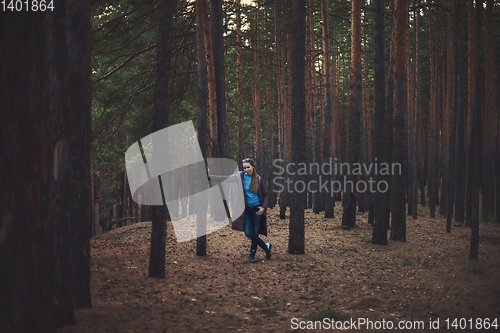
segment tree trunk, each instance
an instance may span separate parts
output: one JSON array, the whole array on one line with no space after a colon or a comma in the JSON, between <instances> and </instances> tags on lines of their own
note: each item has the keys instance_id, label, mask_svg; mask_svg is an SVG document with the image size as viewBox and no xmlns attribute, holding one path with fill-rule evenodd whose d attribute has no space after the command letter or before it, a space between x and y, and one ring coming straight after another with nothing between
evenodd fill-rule
<instances>
[{"instance_id":1,"label":"tree trunk","mask_svg":"<svg viewBox=\"0 0 500 333\"><path fill-rule=\"evenodd\" d=\"M430 216L435 217L435 207L437 203L438 181L438 166L439 130L439 125L437 107L437 93L436 56L434 36L434 17L431 9L429 9L429 37L430 59L430 112L431 132L429 137L431 150L430 151L430 164L428 188L429 192L429 198Z\"/></svg>"},{"instance_id":2,"label":"tree trunk","mask_svg":"<svg viewBox=\"0 0 500 333\"><path fill-rule=\"evenodd\" d=\"M483 118L483 148L482 179L482 209L481 214L482 220L493 220L495 193L494 181L495 177L495 133L494 129L496 112L495 112L495 65L493 7L493 0L488 0L486 11L486 48L485 79L484 112L482 112Z\"/></svg>"},{"instance_id":3,"label":"tree trunk","mask_svg":"<svg viewBox=\"0 0 500 333\"><path fill-rule=\"evenodd\" d=\"M395 27L395 55L394 78L394 158L393 163L398 163L401 168L401 174L392 174L393 180L394 209L392 214L391 233L390 239L400 241L406 242L406 202L405 189L406 175L404 166L406 158L406 148L405 115L407 106L405 58L406 50L406 31L408 28L408 0L398 0L396 3L395 14L396 18Z\"/></svg>"},{"instance_id":4,"label":"tree trunk","mask_svg":"<svg viewBox=\"0 0 500 333\"><path fill-rule=\"evenodd\" d=\"M157 58L157 78L155 94L155 109L153 123L153 129L155 132L168 126L169 102L170 98L168 89L170 72L171 48L171 38L173 15L173 0L165 0L161 2L159 40ZM167 207L163 206L153 206L152 227L149 267L149 277L165 278L165 254Z\"/></svg>"},{"instance_id":5,"label":"tree trunk","mask_svg":"<svg viewBox=\"0 0 500 333\"><path fill-rule=\"evenodd\" d=\"M263 149L262 145L261 124L260 109L261 109L260 86L259 76L260 75L256 74L253 80L253 104L254 110L253 114L254 118L255 138L255 151L256 167L259 172L263 169ZM258 12L259 14L259 8L255 12L255 19L253 39L254 57L254 62L257 73L261 72L259 43L258 44L259 30L258 24L259 20Z\"/></svg>"},{"instance_id":6,"label":"tree trunk","mask_svg":"<svg viewBox=\"0 0 500 333\"><path fill-rule=\"evenodd\" d=\"M386 94L386 127L388 134L388 148L387 163L392 163L394 152L393 145L394 139L393 134L394 130L393 121L394 105L393 101L394 95L394 75L395 53L395 15L394 2L391 0L391 14L392 16L390 46L390 54ZM389 212L393 212L393 177L389 177L388 181L389 185L388 197L389 199Z\"/></svg>"},{"instance_id":7,"label":"tree trunk","mask_svg":"<svg viewBox=\"0 0 500 333\"><path fill-rule=\"evenodd\" d=\"M373 157L374 163L386 163L388 152L388 132L386 128L385 84L384 27L384 15L383 0L373 0L373 21L374 63L374 85L375 107ZM379 191L375 195L373 209L374 209L373 216L374 218L372 244L387 245L387 230L389 227L389 208L388 193ZM387 182L387 177L379 174L376 179L378 184L384 181Z\"/></svg>"},{"instance_id":8,"label":"tree trunk","mask_svg":"<svg viewBox=\"0 0 500 333\"><path fill-rule=\"evenodd\" d=\"M242 84L243 72L242 43L241 20L241 0L237 0L236 19L236 29L237 27L236 36L237 60L236 59L237 75L237 98L238 120L238 165L242 164L240 161L244 159L243 134L243 82Z\"/></svg>"},{"instance_id":9,"label":"tree trunk","mask_svg":"<svg viewBox=\"0 0 500 333\"><path fill-rule=\"evenodd\" d=\"M463 53L463 46L464 44L462 34L463 27L462 24L463 20L462 7L462 1L457 2L457 19L456 17L457 27L455 41L457 43L456 52L456 58L457 60L455 66L457 85L457 91L456 95L457 99L457 152L455 163L456 168L455 177L455 222L464 223L465 219L465 212L464 208L465 204L465 190L466 168L465 131L466 133L465 118L465 96L464 92Z\"/></svg>"},{"instance_id":10,"label":"tree trunk","mask_svg":"<svg viewBox=\"0 0 500 333\"><path fill-rule=\"evenodd\" d=\"M360 144L361 130L362 108L362 84L361 61L361 0L351 0L351 93L349 115L349 140L348 163L352 169L354 163L359 163L360 157ZM357 181L360 179L352 171L346 176L348 180L344 189L344 208L342 222L342 228L351 228L355 227L356 219L357 191Z\"/></svg>"},{"instance_id":11,"label":"tree trunk","mask_svg":"<svg viewBox=\"0 0 500 333\"><path fill-rule=\"evenodd\" d=\"M207 146L207 89L207 69L206 54L204 38L204 22L207 14L206 1L202 0L196 0L197 40L198 77L198 138L203 158L206 159L208 155ZM206 215L199 214L201 215L197 215L197 234L201 234L204 235L197 238L196 254L199 256L206 256Z\"/></svg>"},{"instance_id":12,"label":"tree trunk","mask_svg":"<svg viewBox=\"0 0 500 333\"><path fill-rule=\"evenodd\" d=\"M481 151L481 130L481 83L482 73L481 69L482 61L481 57L482 33L482 16L483 0L476 1L475 49L474 55L475 65L475 99L474 108L472 114L471 144L469 148L469 159L468 163L469 175L472 179L472 186L467 189L467 201L470 202L470 216L469 218L471 229L471 238L470 259L477 260L478 256L479 228L479 191L480 173L482 160Z\"/></svg>"},{"instance_id":13,"label":"tree trunk","mask_svg":"<svg viewBox=\"0 0 500 333\"><path fill-rule=\"evenodd\" d=\"M293 13L292 46L293 51L292 68L292 74L293 78L292 83L292 133L291 137L292 145L292 161L297 165L305 162L306 143L302 136L305 132L305 27L305 0L294 0L293 7ZM293 254L305 254L304 209L304 202L305 192L295 191L292 195L292 199L290 215L288 253ZM293 183L294 185L301 181L304 182L304 175L300 175L296 173L293 177Z\"/></svg>"},{"instance_id":14,"label":"tree trunk","mask_svg":"<svg viewBox=\"0 0 500 333\"><path fill-rule=\"evenodd\" d=\"M212 34L210 24L208 4L208 0L200 0L201 2L202 11L204 14L203 22L206 57L208 84L208 91L210 122L210 157L219 157L218 129L217 120L217 113L216 90L213 54L212 39Z\"/></svg>"},{"instance_id":15,"label":"tree trunk","mask_svg":"<svg viewBox=\"0 0 500 333\"><path fill-rule=\"evenodd\" d=\"M451 232L451 225L454 200L456 191L456 187L458 179L456 177L458 166L462 161L457 159L459 146L456 143L457 137L458 119L463 113L464 104L463 103L463 92L462 73L461 73L463 62L461 43L460 42L462 30L462 5L461 0L457 0L454 9L456 13L453 41L455 45L454 74L455 81L454 86L455 90L453 96L455 100L456 110L453 111L452 130L450 137L450 160L449 170L450 168L448 207L447 232Z\"/></svg>"},{"instance_id":16,"label":"tree trunk","mask_svg":"<svg viewBox=\"0 0 500 333\"><path fill-rule=\"evenodd\" d=\"M413 119L414 125L413 130L413 180L411 192L412 194L412 199L409 203L412 210L412 218L416 220L418 216L417 212L419 179L420 171L420 157L419 148L420 140L419 136L420 132L420 112L421 114L420 105L420 52L420 13L417 11L415 22L415 49L414 82L414 115ZM418 1L416 5L420 5Z\"/></svg>"},{"instance_id":17,"label":"tree trunk","mask_svg":"<svg viewBox=\"0 0 500 333\"><path fill-rule=\"evenodd\" d=\"M3 189L0 228L4 233L0 240L0 318L3 330L15 332L48 332L59 326L74 323L73 307L90 307L89 268L89 240L91 233L91 197L89 147L90 119L90 23L88 7L60 1L52 13L20 13L16 16L2 15L0 26L0 41L2 45L9 45L9 49L0 54L1 66L0 82L3 89L3 96L0 100L0 119L2 160L0 182ZM84 9L74 13L74 6Z\"/></svg>"},{"instance_id":18,"label":"tree trunk","mask_svg":"<svg viewBox=\"0 0 500 333\"><path fill-rule=\"evenodd\" d=\"M331 70L330 61L331 57L330 52L330 39L328 17L328 9L326 0L321 0L321 8L323 35L323 60L324 80L323 84L324 90L324 105L325 111L324 116L323 153L323 163L328 163L329 159L332 158L332 151L331 149L333 125L332 97L331 90ZM335 193L332 192L328 194L324 193L324 200L325 218L334 218L334 213ZM325 176L325 180L329 182L333 181L333 177L329 175Z\"/></svg>"},{"instance_id":19,"label":"tree trunk","mask_svg":"<svg viewBox=\"0 0 500 333\"><path fill-rule=\"evenodd\" d=\"M269 205L270 209L274 207L276 203L276 194L274 191L274 184L272 176L273 172L274 150L274 140L275 124L274 126L275 109L272 96L272 89L271 82L268 81L266 87L266 102L267 124L267 138L268 152L266 173L264 178L265 178L267 185ZM269 46L269 40L266 40L265 63L266 63L265 70L267 78L271 77L271 64ZM269 23L267 17L267 12L265 12L264 21Z\"/></svg>"},{"instance_id":20,"label":"tree trunk","mask_svg":"<svg viewBox=\"0 0 500 333\"><path fill-rule=\"evenodd\" d=\"M229 158L229 143L226 119L226 107L225 84L224 53L224 42L223 35L224 31L223 24L223 17L222 4L223 0L211 0L211 18L212 23L211 27L212 33L213 57L213 63L215 80L217 115L217 135L220 155L212 157L218 157Z\"/></svg>"},{"instance_id":21,"label":"tree trunk","mask_svg":"<svg viewBox=\"0 0 500 333\"><path fill-rule=\"evenodd\" d=\"M449 160L450 154L450 138L453 113L456 108L454 104L455 100L454 95L454 85L455 81L454 76L454 69L455 55L453 39L454 41L454 24L453 22L454 2L450 2L448 14L447 53L447 71L445 103L443 118L442 145L442 154L441 171L442 177L440 213L446 217L448 214L448 195L450 187L450 170L449 170L451 161Z\"/></svg>"},{"instance_id":22,"label":"tree trunk","mask_svg":"<svg viewBox=\"0 0 500 333\"><path fill-rule=\"evenodd\" d=\"M363 89L362 97L363 95L362 108L361 132L360 149L360 163L368 164L371 146L371 133L370 112L369 99L368 76L368 67L367 65L368 59L366 55L366 43L367 35L366 14L363 17L363 58L364 56L363 65ZM369 210L369 201L371 200L369 190L359 192L358 197L358 207L360 214ZM359 179L368 185L368 175L364 174Z\"/></svg>"},{"instance_id":23,"label":"tree trunk","mask_svg":"<svg viewBox=\"0 0 500 333\"><path fill-rule=\"evenodd\" d=\"M91 87L90 75L91 71L90 59L91 55L90 48L90 4L85 1L68 1L66 16L68 24L66 38L68 45L68 90L69 112L68 122L65 123L68 141L68 165L70 169L68 173L71 180L71 189L72 195L68 197L69 203L69 212L63 212L62 221L70 221L70 241L71 257L69 262L71 271L70 278L74 309L91 308L90 281L90 239L92 233L90 167Z\"/></svg>"}]
</instances>

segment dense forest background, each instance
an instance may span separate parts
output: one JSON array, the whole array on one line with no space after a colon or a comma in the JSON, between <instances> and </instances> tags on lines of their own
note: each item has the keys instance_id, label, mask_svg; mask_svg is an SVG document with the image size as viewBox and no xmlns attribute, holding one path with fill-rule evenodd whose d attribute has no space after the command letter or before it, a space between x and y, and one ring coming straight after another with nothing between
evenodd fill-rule
<instances>
[{"instance_id":1,"label":"dense forest background","mask_svg":"<svg viewBox=\"0 0 500 333\"><path fill-rule=\"evenodd\" d=\"M370 212L369 223L373 224L373 244L387 244L387 229L391 240L406 241L406 215L417 219L417 204L430 206L431 217L438 213L448 218L448 232L453 220L471 227L471 259L477 259L479 220L500 222L500 125L496 59L500 59L499 24L500 5L494 1L400 0L344 1L280 0L243 3L239 1L86 1L54 1L53 12L1 12L1 73L2 183L2 206L0 226L0 319L10 331L35 330L73 322L73 309L90 307L89 239L108 229L112 219L118 228L129 222L123 217L135 217L135 221L154 221L149 276L164 276L166 210L133 202L128 188L124 157L128 147L150 133L187 120L194 121L204 157L226 157L238 161L251 155L257 159L257 169L268 184L271 207L279 203L283 219L287 207L291 207L288 253L304 254L304 208L329 218L342 213L342 227L355 228L356 212ZM280 192L278 200L273 184L274 159L295 163L326 163L331 158L350 163L401 163L402 174L376 176L390 184L390 191L383 193L359 193L346 189L336 196ZM342 200L342 212L334 212L334 200ZM365 175L344 175L355 181L369 176ZM204 240L199 240L199 254L203 254ZM294 176L293 181L304 181L306 176Z\"/></svg>"},{"instance_id":2,"label":"dense forest background","mask_svg":"<svg viewBox=\"0 0 500 333\"><path fill-rule=\"evenodd\" d=\"M398 162L404 166L404 179L400 179L402 195L394 195L390 198L392 210L403 206L394 202L400 199L408 203L407 213L415 218L418 196L422 205L430 205L432 214L439 203L439 214L452 213L456 221L463 222L471 216L471 200L464 200L475 184L479 185L482 196L480 218L494 221L496 201L496 166L498 127L495 60L498 52L497 5L493 0L478 6L469 1L409 1L400 15L401 26L397 25L397 1L383 1L379 11L375 6L378 2L360 2L356 11L345 1L309 1L305 8L305 104L304 129L297 134L305 144L304 162L327 162L330 156L340 162ZM168 125L190 120L205 130L208 156L226 156L238 161L250 155L257 159L258 166L272 191L273 160L277 159L292 162L293 64L293 7L286 2L254 3L248 4L226 1L223 5L224 54L212 53L213 14L206 3L200 4L204 14L196 17L196 2L174 3L171 39L171 69L168 90ZM99 201L98 214L101 225L114 217L141 215L140 220L151 220L149 208L136 207L130 200L123 159L127 147L152 131L153 126L159 15L160 11L152 3L118 2L113 4L96 2L92 6L92 168L95 202ZM216 80L221 71L213 70L216 56L224 59L224 105L217 105ZM309 204L317 213L326 209L326 216L332 216L330 201L310 194ZM228 150L219 152L218 128L226 126ZM367 211L372 200L368 194L360 194L356 203L360 212ZM204 55L207 72L202 72L198 66L200 49ZM200 92L198 84L204 76L208 90ZM378 124L376 107L384 108L385 112ZM216 125L221 112L225 115L225 125ZM352 140L358 148L348 157ZM478 112L478 128L474 127L474 115ZM404 97L396 109L396 96ZM205 27L197 36L196 25ZM479 163L477 172L473 171L475 160ZM377 12L381 23L375 22ZM392 131L394 136L382 136ZM199 96L205 96L200 105Z\"/></svg>"}]
</instances>

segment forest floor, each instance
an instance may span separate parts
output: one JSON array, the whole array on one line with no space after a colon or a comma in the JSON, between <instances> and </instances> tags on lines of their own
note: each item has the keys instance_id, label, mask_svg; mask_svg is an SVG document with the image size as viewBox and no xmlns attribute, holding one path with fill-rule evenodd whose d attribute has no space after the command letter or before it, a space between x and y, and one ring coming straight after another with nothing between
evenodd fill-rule
<instances>
[{"instance_id":1,"label":"forest floor","mask_svg":"<svg viewBox=\"0 0 500 333\"><path fill-rule=\"evenodd\" d=\"M305 222L306 255L291 255L287 253L288 237L288 218L280 221L278 207L268 210L269 236L262 239L273 244L272 260L265 260L265 253L259 249L257 253L258 263L251 264L248 258L249 241L242 232L231 230L229 226L207 235L207 257L199 257L195 255L196 240L177 244L171 222L167 225L166 279L147 278L151 222L141 222L110 231L91 241L91 279L92 309L76 310L77 324L61 328L59 332L309 332L315 320L321 322L326 332L331 318L341 322L357 323L350 331L384 332L392 324L395 331L405 331L397 327L415 328L422 321L421 332L476 332L476 322L500 318L500 225L489 222L480 222L479 261L469 261L470 229L453 222L451 234L445 232L446 218L430 217L428 207L418 207L418 219L407 218L407 243L390 241L388 246L371 245L372 228L367 222L367 214L358 214L356 228L344 230L340 227L342 212L338 201L334 219L326 219L307 210ZM500 331L500 327L491 327L487 332ZM363 324L363 320L371 321L373 328ZM445 327L448 317L450 328Z\"/></svg>"}]
</instances>

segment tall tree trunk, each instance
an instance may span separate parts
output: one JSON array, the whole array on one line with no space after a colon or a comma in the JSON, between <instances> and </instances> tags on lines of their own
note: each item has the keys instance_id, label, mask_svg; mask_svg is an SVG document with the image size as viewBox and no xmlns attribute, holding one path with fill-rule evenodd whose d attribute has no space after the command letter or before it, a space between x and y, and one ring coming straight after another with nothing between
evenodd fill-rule
<instances>
[{"instance_id":1,"label":"tall tree trunk","mask_svg":"<svg viewBox=\"0 0 500 333\"><path fill-rule=\"evenodd\" d=\"M420 167L421 164L420 159L419 147L420 141L420 112L421 114L420 105L420 12L415 12L415 51L414 74L414 114L413 143L413 182L411 191L412 193L412 199L409 203L412 208L412 218L416 220L418 216L417 212L418 194ZM421 4L418 0L417 5Z\"/></svg>"},{"instance_id":2,"label":"tall tree trunk","mask_svg":"<svg viewBox=\"0 0 500 333\"><path fill-rule=\"evenodd\" d=\"M467 126L466 131L466 145L470 145L471 128L472 120L472 111L474 108L475 84L475 66L474 59L475 39L474 35L475 35L474 8L474 0L468 0L468 60L467 67L468 65L467 94L467 107L466 122ZM466 153L468 153L468 147L466 147Z\"/></svg>"},{"instance_id":3,"label":"tall tree trunk","mask_svg":"<svg viewBox=\"0 0 500 333\"><path fill-rule=\"evenodd\" d=\"M406 242L406 204L405 187L406 178L404 164L405 166L406 154L405 115L407 106L405 58L406 50L406 31L408 28L408 0L398 0L396 3L395 13L396 18L395 27L395 55L394 82L394 163L398 163L401 168L401 173L392 175L393 179L394 209L392 216L391 231L390 239L400 241Z\"/></svg>"},{"instance_id":4,"label":"tall tree trunk","mask_svg":"<svg viewBox=\"0 0 500 333\"><path fill-rule=\"evenodd\" d=\"M73 312L76 293L70 280L74 275L74 266L70 267L70 261L74 259L75 250L70 248L71 242L74 238L72 234L73 229L65 215L70 213L70 202L66 196L70 191L69 186L72 175L70 153L74 145L69 128L74 126L69 116L69 95L68 78L69 52L66 40L67 27L64 22L66 20L67 2L62 2L49 19L49 35L47 40L49 44L49 80L55 82L51 88L49 98L51 111L45 111L49 121L49 132L51 136L50 148L53 152L53 164L48 163L52 169L53 175L51 179L49 197L53 198L49 204L48 215L49 220L53 223L51 232L55 235L49 239L54 245L54 257L58 259L50 269L54 271L48 280L52 279L59 285L53 285L51 292L55 297L55 302L49 301L53 311L58 314L54 317L56 327L75 322ZM30 201L39 204L35 198L31 197ZM23 247L23 251L28 251L29 247ZM40 220L35 216L36 221L40 224ZM34 183L30 187L40 185ZM30 119L29 114L25 119ZM43 146L39 151L44 151ZM39 165L44 165L39 161ZM25 106L29 109L30 105ZM25 134L25 137L31 137Z\"/></svg>"},{"instance_id":5,"label":"tall tree trunk","mask_svg":"<svg viewBox=\"0 0 500 333\"><path fill-rule=\"evenodd\" d=\"M495 172L495 152L494 148L495 142L495 133L494 129L496 112L495 112L495 65L493 7L493 0L488 0L486 11L486 35L485 80L484 111L482 112L483 118L482 124L484 124L483 131L483 142L482 185L482 209L481 214L483 220L491 220L494 213L495 188L494 186Z\"/></svg>"},{"instance_id":6,"label":"tall tree trunk","mask_svg":"<svg viewBox=\"0 0 500 333\"><path fill-rule=\"evenodd\" d=\"M391 1L390 5L392 18L391 28L390 49L390 54L386 94L386 128L388 132L388 148L387 163L392 163L394 156L393 148L394 136L393 134L394 130L393 121L394 105L393 101L394 95L394 75L395 53L395 16L394 1ZM393 211L393 195L392 191L393 185L393 177L389 177L389 189L388 193L389 199L389 212Z\"/></svg>"},{"instance_id":7,"label":"tall tree trunk","mask_svg":"<svg viewBox=\"0 0 500 333\"><path fill-rule=\"evenodd\" d=\"M481 69L482 61L481 57L482 35L482 17L483 1L476 1L475 49L474 55L475 65L475 99L474 108L472 111L471 140L471 144L469 148L468 175L471 179L471 186L467 188L467 201L470 202L470 215L467 219L470 221L471 231L471 238L470 259L477 260L478 256L479 228L479 188L481 164L482 160L481 151L481 130L481 81L482 73Z\"/></svg>"},{"instance_id":8,"label":"tall tree trunk","mask_svg":"<svg viewBox=\"0 0 500 333\"><path fill-rule=\"evenodd\" d=\"M373 163L386 163L388 152L388 145L387 143L389 134L386 128L385 82L384 29L384 15L383 0L373 0L373 21L374 63L374 92L375 98L374 133L373 158ZM372 244L387 245L387 230L389 227L389 200L387 191L383 192L379 190L375 194L373 231ZM387 177L379 174L376 179L377 185L387 181Z\"/></svg>"},{"instance_id":9,"label":"tall tree trunk","mask_svg":"<svg viewBox=\"0 0 500 333\"><path fill-rule=\"evenodd\" d=\"M306 102L306 136L308 143L308 147L307 156L308 162L315 162L314 156L316 147L315 146L315 141L313 136L315 132L314 125L315 127L314 106L314 93L316 89L313 81L314 75L314 29L314 0L307 0L306 29L306 55L305 80ZM307 208L313 208L314 193L308 191L307 196L308 199ZM313 179L318 178L314 175L308 174L305 181L309 184ZM312 191L318 191L316 189Z\"/></svg>"},{"instance_id":10,"label":"tall tree trunk","mask_svg":"<svg viewBox=\"0 0 500 333\"><path fill-rule=\"evenodd\" d=\"M265 177L267 185L269 205L270 209L274 207L276 203L276 194L274 190L274 183L272 178L274 157L274 137L275 127L274 123L275 109L273 102L271 81L268 81L266 87L266 102L267 124L267 137L268 153ZM265 69L266 75L269 79L271 76L271 68L272 68L269 49L269 40L266 40L265 55L265 61L266 65ZM267 17L267 10L264 17L264 22L269 23Z\"/></svg>"},{"instance_id":11,"label":"tall tree trunk","mask_svg":"<svg viewBox=\"0 0 500 333\"><path fill-rule=\"evenodd\" d=\"M170 72L171 48L171 37L173 17L173 0L165 0L161 2L159 40L157 58L157 78L155 94L155 109L153 123L153 130L155 132L168 126L169 102L170 98L168 89ZM151 241L149 267L149 277L165 278L165 254L167 207L163 206L153 206Z\"/></svg>"},{"instance_id":12,"label":"tall tree trunk","mask_svg":"<svg viewBox=\"0 0 500 333\"><path fill-rule=\"evenodd\" d=\"M205 21L207 14L206 0L196 0L197 40L198 77L198 138L204 160L208 157L207 144L207 76L207 68L206 53L204 35L204 31ZM201 214L197 216L197 234L204 235L197 238L196 253L199 256L206 256L206 215Z\"/></svg>"},{"instance_id":13,"label":"tall tree trunk","mask_svg":"<svg viewBox=\"0 0 500 333\"><path fill-rule=\"evenodd\" d=\"M55 324L64 325L74 321L74 313L67 282L69 277L68 256L56 257L68 250L67 243L63 243L66 247L57 252L53 241L66 240L69 235L65 222L59 227L60 219L52 220L50 215L51 201L61 201L61 195L69 194L53 191L54 185L59 177L63 150L53 151L54 146L52 117L65 113L69 109L55 110L56 105L51 92L64 83L52 71L57 62L48 56L59 53L60 57L67 57L66 46L62 37L65 33L64 25L55 27L62 28L59 35L52 35L51 23L58 19L64 20L65 6L64 2L52 12L42 13L20 12L16 15L0 13L0 40L4 48L0 54L0 81L2 88L0 103L0 151L2 162L0 166L1 201L0 210L0 229L2 233L0 240L0 320L5 332L17 332L54 331ZM60 281L59 293L55 286L56 278ZM63 307L56 308L56 302L63 302ZM60 268L56 261L64 261ZM52 200L51 193L57 196ZM55 51L50 50L58 45Z\"/></svg>"},{"instance_id":14,"label":"tall tree trunk","mask_svg":"<svg viewBox=\"0 0 500 333\"><path fill-rule=\"evenodd\" d=\"M52 13L20 13L16 16L0 15L0 42L10 47L0 54L1 66L0 82L3 88L0 104L1 151L2 157L0 183L3 189L0 228L3 232L0 242L0 317L3 329L10 332L44 332L74 322L74 307L90 307L89 239L91 234L91 197L89 147L90 119L90 17L87 5L60 1ZM75 5L80 11L74 13Z\"/></svg>"},{"instance_id":15,"label":"tall tree trunk","mask_svg":"<svg viewBox=\"0 0 500 333\"><path fill-rule=\"evenodd\" d=\"M217 114L216 89L215 78L212 34L210 26L210 22L208 4L208 0L199 0L202 2L200 6L204 15L203 21L206 57L208 84L208 91L210 123L210 157L219 157L219 152Z\"/></svg>"},{"instance_id":16,"label":"tall tree trunk","mask_svg":"<svg viewBox=\"0 0 500 333\"><path fill-rule=\"evenodd\" d=\"M442 145L442 155L441 170L442 177L440 213L446 217L448 214L448 197L450 178L450 171L449 169L451 161L449 160L450 154L450 136L453 113L456 108L454 104L454 69L455 55L453 39L454 41L454 26L453 22L454 4L456 2L450 2L448 14L447 53L447 73L445 98L445 102L443 118Z\"/></svg>"},{"instance_id":17,"label":"tall tree trunk","mask_svg":"<svg viewBox=\"0 0 500 333\"><path fill-rule=\"evenodd\" d=\"M342 162L342 153L343 149L342 144L342 129L343 125L342 121L341 96L341 84L340 80L341 76L341 56L340 52L337 56L336 67L336 78L335 103L335 116L334 120L336 129L335 130L335 140L336 142L334 155L338 162L340 159ZM342 197L341 194L341 190L337 194L337 199L335 200L341 201ZM339 175L335 175L336 180L340 179Z\"/></svg>"},{"instance_id":18,"label":"tall tree trunk","mask_svg":"<svg viewBox=\"0 0 500 333\"><path fill-rule=\"evenodd\" d=\"M361 120L362 118L362 84L361 61L361 0L351 0L351 93L349 115L349 141L348 162L352 169L354 163L359 163L360 155ZM342 228L349 228L355 227L356 217L357 193L357 187L358 177L352 172L350 172L344 190L344 208L342 222Z\"/></svg>"},{"instance_id":19,"label":"tall tree trunk","mask_svg":"<svg viewBox=\"0 0 500 333\"><path fill-rule=\"evenodd\" d=\"M275 41L276 39L275 46L276 59L275 66L276 66L278 110L278 126L279 158L281 161L285 161L285 120L284 113L285 115L284 106L284 85L282 40L279 27L280 27L279 17L281 17L281 9L279 6L279 0L274 1L274 19L275 25L274 23ZM285 219L286 215L286 189L280 192L279 198L280 214L280 219ZM286 174L284 174L284 179L282 184L285 184Z\"/></svg>"},{"instance_id":20,"label":"tall tree trunk","mask_svg":"<svg viewBox=\"0 0 500 333\"><path fill-rule=\"evenodd\" d=\"M425 187L427 182L428 150L428 136L429 114L428 109L430 108L421 109L421 98L420 80L421 74L420 52L420 33L418 33L416 35L416 69L415 73L416 79L416 103L417 117L419 118L418 123L419 128L418 135L419 136L418 141L419 161L418 166L419 177L420 197L420 202L422 206L426 205ZM420 13L417 13L416 25L418 32L420 31L421 21L421 17ZM417 6L420 6L420 0L417 0Z\"/></svg>"},{"instance_id":21,"label":"tall tree trunk","mask_svg":"<svg viewBox=\"0 0 500 333\"><path fill-rule=\"evenodd\" d=\"M212 0L211 3L212 34L213 56L213 63L215 79L217 114L217 130L218 134L219 154L217 157L229 158L229 142L227 125L226 120L226 103L225 80L224 57L224 40L223 13L222 6L223 0Z\"/></svg>"},{"instance_id":22,"label":"tall tree trunk","mask_svg":"<svg viewBox=\"0 0 500 333\"><path fill-rule=\"evenodd\" d=\"M456 62L455 66L457 86L457 90L456 94L457 100L457 153L455 163L456 168L455 177L455 222L464 223L465 219L465 191L466 169L466 160L465 139L466 135L465 112L464 76L463 69L464 60L463 59L463 50L464 44L462 35L463 33L463 26L462 1L457 2L457 14L456 21L457 23L455 41L457 43L456 52Z\"/></svg>"},{"instance_id":23,"label":"tall tree trunk","mask_svg":"<svg viewBox=\"0 0 500 333\"><path fill-rule=\"evenodd\" d=\"M328 9L326 0L321 0L321 8L323 35L323 60L324 80L323 84L324 88L324 99L325 111L324 124L323 147L323 163L329 163L329 159L332 158L332 153L331 146L333 133L333 116L332 105L331 82L331 70L330 39L328 17ZM324 198L325 218L334 218L334 210L335 194L332 192L328 194L324 194ZM324 177L327 182L333 181L333 176L329 175Z\"/></svg>"},{"instance_id":24,"label":"tall tree trunk","mask_svg":"<svg viewBox=\"0 0 500 333\"><path fill-rule=\"evenodd\" d=\"M450 175L449 182L448 205L447 232L451 232L451 223L453 215L453 207L457 183L456 172L461 161L457 159L457 155L459 147L456 143L458 131L458 119L463 112L463 86L461 81L462 77L461 70L461 65L463 64L460 43L460 36L462 32L462 5L461 0L458 0L455 4L455 8L453 8L456 16L453 34L453 40L455 53L454 66L454 86L453 99L455 100L456 110L453 110L452 131L450 137L450 146L449 159L450 163L449 167Z\"/></svg>"},{"instance_id":25,"label":"tall tree trunk","mask_svg":"<svg viewBox=\"0 0 500 333\"><path fill-rule=\"evenodd\" d=\"M81 0L68 1L67 17L68 21L68 31L66 36L68 43L69 67L68 94L71 125L67 127L68 135L71 139L68 151L71 151L70 162L73 182L71 191L75 194L71 196L69 219L71 223L70 232L72 236L71 242L72 256L70 260L73 297L75 309L91 307L90 282L90 241L92 230L91 203L90 148L91 108L91 82L90 78L91 70L90 32L91 28L90 15L90 2Z\"/></svg>"},{"instance_id":26,"label":"tall tree trunk","mask_svg":"<svg viewBox=\"0 0 500 333\"><path fill-rule=\"evenodd\" d=\"M363 58L362 91L361 133L360 144L360 158L359 162L363 164L368 164L369 144L369 101L367 68L366 45L366 13L363 17L363 31L362 38ZM369 190L365 190L358 193L358 208L360 213L368 211L369 207L368 201L369 199ZM360 181L368 185L368 175L364 174L360 176Z\"/></svg>"},{"instance_id":27,"label":"tall tree trunk","mask_svg":"<svg viewBox=\"0 0 500 333\"><path fill-rule=\"evenodd\" d=\"M430 164L428 189L429 191L429 198L430 216L435 217L435 207L437 203L438 181L438 163L439 127L437 107L437 86L436 63L436 59L437 57L435 49L434 32L434 14L432 9L429 9L429 37L430 59L430 114L431 132L429 137L430 143Z\"/></svg>"},{"instance_id":28,"label":"tall tree trunk","mask_svg":"<svg viewBox=\"0 0 500 333\"><path fill-rule=\"evenodd\" d=\"M236 36L237 60L236 62L237 70L237 97L238 119L238 165L242 164L241 161L244 157L243 136L243 86L242 82L243 74L242 43L241 20L241 0L237 0L236 19L236 23L237 27Z\"/></svg>"},{"instance_id":29,"label":"tall tree trunk","mask_svg":"<svg viewBox=\"0 0 500 333\"><path fill-rule=\"evenodd\" d=\"M292 68L292 73L293 77L292 84L292 129L293 133L292 138L292 161L297 165L305 162L306 143L303 139L303 135L305 131L305 40L305 0L294 0L293 5L293 12L292 47L293 51ZM293 192L290 214L289 233L288 253L293 254L305 254L305 248L304 215L305 192L297 191ZM304 182L305 177L296 173L293 177L293 183Z\"/></svg>"},{"instance_id":30,"label":"tall tree trunk","mask_svg":"<svg viewBox=\"0 0 500 333\"><path fill-rule=\"evenodd\" d=\"M263 149L262 145L261 124L260 109L261 109L260 86L259 75L256 75L253 80L253 97L254 117L255 139L255 150L256 166L258 171L262 170L263 166ZM260 53L258 40L259 34L259 8L255 12L255 19L253 40L254 54L254 62L257 73L261 73L260 58Z\"/></svg>"}]
</instances>

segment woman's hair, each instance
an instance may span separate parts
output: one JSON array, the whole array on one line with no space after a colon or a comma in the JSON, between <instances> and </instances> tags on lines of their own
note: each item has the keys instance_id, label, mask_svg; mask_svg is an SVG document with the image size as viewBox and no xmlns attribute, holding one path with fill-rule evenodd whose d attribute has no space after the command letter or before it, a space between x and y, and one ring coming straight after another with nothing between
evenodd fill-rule
<instances>
[{"instance_id":1,"label":"woman's hair","mask_svg":"<svg viewBox=\"0 0 500 333\"><path fill-rule=\"evenodd\" d=\"M246 158L242 160L242 163L247 163L251 164L253 168L252 179L250 186L250 190L253 192L257 192L258 190L258 179L255 167L256 167L256 164L254 160L250 158Z\"/></svg>"}]
</instances>

